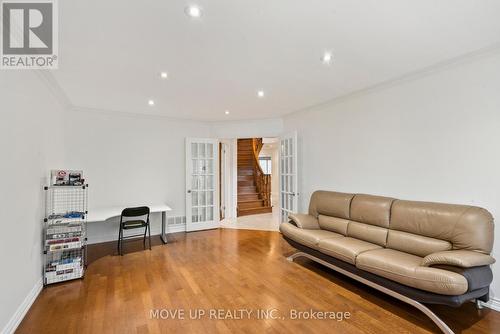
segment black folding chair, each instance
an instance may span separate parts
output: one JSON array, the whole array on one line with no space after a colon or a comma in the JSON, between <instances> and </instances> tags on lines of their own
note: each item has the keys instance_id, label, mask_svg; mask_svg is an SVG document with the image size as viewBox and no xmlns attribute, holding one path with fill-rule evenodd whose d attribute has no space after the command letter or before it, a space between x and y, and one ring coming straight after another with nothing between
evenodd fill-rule
<instances>
[{"instance_id":1,"label":"black folding chair","mask_svg":"<svg viewBox=\"0 0 500 334\"><path fill-rule=\"evenodd\" d=\"M143 236L143 246L146 250L146 233L149 232L149 248L151 251L151 244L150 221L149 219L150 211L149 207L143 206L144 207L127 208L123 210L121 215L118 242L118 246L117 244L119 254L122 255L123 246L122 244L124 240L134 238L139 236ZM144 234L139 234L124 236L124 230L136 229L139 228L144 228Z\"/></svg>"}]
</instances>

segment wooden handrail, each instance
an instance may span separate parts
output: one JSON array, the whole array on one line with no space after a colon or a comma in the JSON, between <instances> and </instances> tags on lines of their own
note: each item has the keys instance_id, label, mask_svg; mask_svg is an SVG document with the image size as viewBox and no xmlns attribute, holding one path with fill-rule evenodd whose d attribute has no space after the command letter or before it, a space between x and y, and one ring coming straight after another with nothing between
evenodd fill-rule
<instances>
[{"instance_id":1,"label":"wooden handrail","mask_svg":"<svg viewBox=\"0 0 500 334\"><path fill-rule=\"evenodd\" d=\"M253 160L254 178L257 192L258 192L261 199L264 200L264 206L269 207L271 206L271 175L264 173L260 165L259 160L259 155L261 150L263 146L262 138L253 138L252 142L253 154Z\"/></svg>"}]
</instances>

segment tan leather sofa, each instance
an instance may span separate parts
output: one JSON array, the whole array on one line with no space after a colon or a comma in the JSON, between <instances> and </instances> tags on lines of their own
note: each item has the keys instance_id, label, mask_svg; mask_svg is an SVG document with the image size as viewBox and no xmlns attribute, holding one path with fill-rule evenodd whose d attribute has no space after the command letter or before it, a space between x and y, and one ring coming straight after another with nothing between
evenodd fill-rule
<instances>
[{"instance_id":1,"label":"tan leather sofa","mask_svg":"<svg viewBox=\"0 0 500 334\"><path fill-rule=\"evenodd\" d=\"M419 305L414 305L426 313L431 312L420 303L434 303L458 306L468 300L488 300L489 286L493 279L490 267L495 261L490 255L493 245L493 217L487 210L472 206L399 200L393 198L360 194L351 194L317 190L311 197L308 214L289 214L289 222L281 223L280 230L287 241L302 252L296 256L306 256L361 281L368 280L372 286L382 291L389 289L392 295L400 299L409 298ZM444 332L451 332L447 326L428 314Z\"/></svg>"}]
</instances>

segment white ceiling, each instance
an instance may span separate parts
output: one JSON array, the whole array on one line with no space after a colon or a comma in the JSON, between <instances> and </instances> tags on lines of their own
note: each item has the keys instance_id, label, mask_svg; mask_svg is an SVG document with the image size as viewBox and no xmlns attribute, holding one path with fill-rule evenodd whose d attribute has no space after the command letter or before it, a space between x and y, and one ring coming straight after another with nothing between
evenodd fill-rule
<instances>
[{"instance_id":1,"label":"white ceiling","mask_svg":"<svg viewBox=\"0 0 500 334\"><path fill-rule=\"evenodd\" d=\"M171 117L204 120L232 120L276 117L350 93L405 74L500 42L500 1L494 0L231 0L206 1L148 0L134 1L112 0L60 0L60 69L54 72L56 79L74 106L128 112L158 114ZM189 19L184 12L186 4L196 3L204 9L200 20ZM320 58L325 50L333 51L335 62L329 67L321 63ZM267 93L265 99L258 99L255 94L261 88ZM169 73L169 80L159 80L161 70ZM149 108L147 101L152 98L157 104Z\"/></svg>"}]
</instances>

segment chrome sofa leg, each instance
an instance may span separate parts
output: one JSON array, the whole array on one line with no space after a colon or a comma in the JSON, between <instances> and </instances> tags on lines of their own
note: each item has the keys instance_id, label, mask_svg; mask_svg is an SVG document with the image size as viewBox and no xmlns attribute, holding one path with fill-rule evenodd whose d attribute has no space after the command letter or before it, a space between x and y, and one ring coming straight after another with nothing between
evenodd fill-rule
<instances>
[{"instance_id":1,"label":"chrome sofa leg","mask_svg":"<svg viewBox=\"0 0 500 334\"><path fill-rule=\"evenodd\" d=\"M484 308L483 302L479 299L476 299L475 301L476 309L480 310Z\"/></svg>"},{"instance_id":2,"label":"chrome sofa leg","mask_svg":"<svg viewBox=\"0 0 500 334\"><path fill-rule=\"evenodd\" d=\"M303 252L297 252L287 257L287 261L293 262L295 258L303 256L347 276L384 293L400 300L420 310L436 324L440 328L443 333L448 334L455 334L443 320L442 320L433 312L427 307L419 302L380 285L372 282L362 277L343 269L336 266L332 264L307 253Z\"/></svg>"},{"instance_id":3,"label":"chrome sofa leg","mask_svg":"<svg viewBox=\"0 0 500 334\"><path fill-rule=\"evenodd\" d=\"M454 334L454 333L445 322L441 319L433 312L427 307L420 303L412 300L412 303L406 302L409 304L417 308L430 318L441 330L443 333L448 334Z\"/></svg>"},{"instance_id":4,"label":"chrome sofa leg","mask_svg":"<svg viewBox=\"0 0 500 334\"><path fill-rule=\"evenodd\" d=\"M307 257L307 254L303 252L297 252L291 255L286 258L289 262L293 262L295 258L303 256Z\"/></svg>"}]
</instances>

